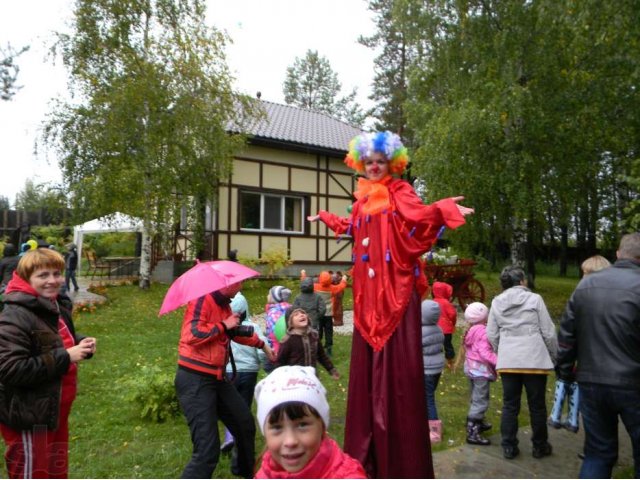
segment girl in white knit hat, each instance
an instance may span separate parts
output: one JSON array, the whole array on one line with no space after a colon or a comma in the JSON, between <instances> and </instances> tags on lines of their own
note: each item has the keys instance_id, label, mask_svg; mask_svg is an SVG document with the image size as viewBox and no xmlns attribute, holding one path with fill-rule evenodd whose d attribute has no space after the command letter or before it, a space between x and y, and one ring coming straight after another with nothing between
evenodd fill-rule
<instances>
[{"instance_id":1,"label":"girl in white knit hat","mask_svg":"<svg viewBox=\"0 0 640 480\"><path fill-rule=\"evenodd\" d=\"M327 431L329 424L329 405L326 398L326 390L317 377L313 367L293 366L282 366L272 372L256 386L255 397L257 404L257 417L260 428L265 437L266 448L260 468L254 478L367 478L362 465L351 457L343 452L335 441L329 437Z\"/></svg>"},{"instance_id":2,"label":"girl in white knit hat","mask_svg":"<svg viewBox=\"0 0 640 480\"><path fill-rule=\"evenodd\" d=\"M465 355L464 371L470 382L471 395L466 427L467 433L467 443L479 445L489 445L490 441L482 436L482 432L491 429L491 425L485 422L485 414L489 406L490 392L490 382L495 381L497 377L495 369L497 358L487 338L486 331L486 326L488 315L488 308L480 302L475 302L468 305L464 313L465 320L469 323L469 328L465 334L463 340Z\"/></svg>"}]
</instances>

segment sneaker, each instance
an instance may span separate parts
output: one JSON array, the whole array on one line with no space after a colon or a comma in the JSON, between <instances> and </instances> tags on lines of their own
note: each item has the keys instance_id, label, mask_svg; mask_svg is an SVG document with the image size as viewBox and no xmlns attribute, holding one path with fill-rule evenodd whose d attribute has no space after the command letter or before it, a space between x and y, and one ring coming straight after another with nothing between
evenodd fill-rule
<instances>
[{"instance_id":1,"label":"sneaker","mask_svg":"<svg viewBox=\"0 0 640 480\"><path fill-rule=\"evenodd\" d=\"M548 442L539 447L533 447L532 454L533 457L538 459L552 454L552 446Z\"/></svg>"},{"instance_id":2,"label":"sneaker","mask_svg":"<svg viewBox=\"0 0 640 480\"><path fill-rule=\"evenodd\" d=\"M508 447L503 447L503 455L505 459L509 459L509 460L513 459L518 456L520 452L518 446L506 446Z\"/></svg>"},{"instance_id":3,"label":"sneaker","mask_svg":"<svg viewBox=\"0 0 640 480\"><path fill-rule=\"evenodd\" d=\"M221 452L226 453L230 453L234 446L234 440L232 439L228 440L225 440L225 441L221 446L220 448Z\"/></svg>"},{"instance_id":4,"label":"sneaker","mask_svg":"<svg viewBox=\"0 0 640 480\"><path fill-rule=\"evenodd\" d=\"M562 427L574 433L577 433L580 427L571 425L569 422L565 422Z\"/></svg>"},{"instance_id":5,"label":"sneaker","mask_svg":"<svg viewBox=\"0 0 640 480\"><path fill-rule=\"evenodd\" d=\"M562 423L555 421L550 417L549 418L547 421L548 426L549 426L555 429L560 429L563 427Z\"/></svg>"}]
</instances>

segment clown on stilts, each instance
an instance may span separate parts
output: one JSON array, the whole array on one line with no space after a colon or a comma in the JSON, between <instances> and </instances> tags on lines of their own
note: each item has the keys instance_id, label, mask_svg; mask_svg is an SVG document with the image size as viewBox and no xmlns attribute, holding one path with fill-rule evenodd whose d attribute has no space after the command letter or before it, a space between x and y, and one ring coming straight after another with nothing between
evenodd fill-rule
<instances>
[{"instance_id":1,"label":"clown on stilts","mask_svg":"<svg viewBox=\"0 0 640 480\"><path fill-rule=\"evenodd\" d=\"M349 217L341 217L326 211L307 217L310 222L321 220L338 235L352 236L354 324L344 448L347 453L361 462L370 478L434 478L426 408L421 347L421 321L420 298L426 282L420 257L434 245L442 225L454 230L465 223L464 216L473 213L472 209L457 204L464 197L452 197L425 206L409 183L393 176L402 174L408 162L407 151L398 136L390 131L359 135L351 141L345 163L365 177L359 178L353 206Z\"/></svg>"}]
</instances>

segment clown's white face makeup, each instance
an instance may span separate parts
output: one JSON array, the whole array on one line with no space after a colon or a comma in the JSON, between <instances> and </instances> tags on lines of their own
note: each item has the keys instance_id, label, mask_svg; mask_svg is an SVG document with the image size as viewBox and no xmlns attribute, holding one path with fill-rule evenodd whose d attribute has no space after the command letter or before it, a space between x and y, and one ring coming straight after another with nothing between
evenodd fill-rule
<instances>
[{"instance_id":1,"label":"clown's white face makeup","mask_svg":"<svg viewBox=\"0 0 640 480\"><path fill-rule=\"evenodd\" d=\"M384 155L380 152L375 152L369 157L364 159L365 173L366 178L373 181L378 181L385 177L385 176L389 174L389 162Z\"/></svg>"}]
</instances>

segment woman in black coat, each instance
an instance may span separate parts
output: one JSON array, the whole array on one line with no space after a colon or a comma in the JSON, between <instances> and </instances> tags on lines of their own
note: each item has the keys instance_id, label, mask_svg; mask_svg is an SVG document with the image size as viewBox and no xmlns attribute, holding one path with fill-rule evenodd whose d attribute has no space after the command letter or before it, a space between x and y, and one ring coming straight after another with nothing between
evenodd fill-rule
<instances>
[{"instance_id":1,"label":"woman in black coat","mask_svg":"<svg viewBox=\"0 0 640 480\"><path fill-rule=\"evenodd\" d=\"M24 253L5 291L5 307L0 317L0 430L5 442L7 468L10 478L68 478L68 418L77 390L77 363L94 355L97 340L90 337L80 338L76 336L71 317L72 304L68 297L59 294L63 281L64 258L57 251L41 248Z\"/></svg>"}]
</instances>

